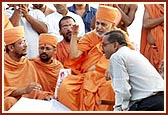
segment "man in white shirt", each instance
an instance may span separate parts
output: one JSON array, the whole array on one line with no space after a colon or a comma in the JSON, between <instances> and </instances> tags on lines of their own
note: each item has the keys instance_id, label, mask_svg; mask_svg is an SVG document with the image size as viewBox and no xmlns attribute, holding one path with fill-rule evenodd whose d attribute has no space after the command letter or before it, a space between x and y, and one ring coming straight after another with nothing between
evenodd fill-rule
<instances>
[{"instance_id":1,"label":"man in white shirt","mask_svg":"<svg viewBox=\"0 0 168 115\"><path fill-rule=\"evenodd\" d=\"M55 9L56 7L56 12L55 12L51 14L46 16L48 24L49 24L49 29L48 33L53 35L57 36L58 40L58 42L62 41L63 39L63 35L62 37L59 33L59 23L60 19L64 16L70 16L74 19L75 19L76 24L79 25L79 32L78 36L79 38L83 36L85 33L85 26L83 21L81 17L78 15L72 12L68 11L66 4L54 4Z\"/></svg>"},{"instance_id":2,"label":"man in white shirt","mask_svg":"<svg viewBox=\"0 0 168 115\"><path fill-rule=\"evenodd\" d=\"M45 15L40 10L36 9L32 9L28 8L28 4L14 4L16 5L10 4L9 7L9 8L6 9L6 13L14 27L17 26L24 26L25 35L25 39L28 44L28 51L26 57L30 58L34 58L34 57L38 56L38 52L39 34L42 33L46 33L48 32L48 28L46 22ZM11 5L13 6L11 7L10 7Z\"/></svg>"},{"instance_id":3,"label":"man in white shirt","mask_svg":"<svg viewBox=\"0 0 168 115\"><path fill-rule=\"evenodd\" d=\"M115 101L114 110L119 111L125 110L136 111L163 111L164 109L164 83L163 79L157 71L151 64L143 55L136 51L128 48L126 43L124 34L120 31L118 30L114 30L116 31L111 31L105 34L103 41L103 52L104 52L107 59L110 59L110 73L112 81L112 86L114 90L115 94Z\"/></svg>"}]
</instances>

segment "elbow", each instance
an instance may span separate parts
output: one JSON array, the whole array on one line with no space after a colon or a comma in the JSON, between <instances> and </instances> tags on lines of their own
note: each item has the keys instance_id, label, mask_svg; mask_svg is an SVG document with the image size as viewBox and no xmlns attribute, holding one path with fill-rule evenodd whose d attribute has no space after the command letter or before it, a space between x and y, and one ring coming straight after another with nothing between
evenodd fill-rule
<instances>
[{"instance_id":1,"label":"elbow","mask_svg":"<svg viewBox=\"0 0 168 115\"><path fill-rule=\"evenodd\" d=\"M39 34L44 33L48 33L48 29L47 25L42 26L44 27L39 28L38 32Z\"/></svg>"},{"instance_id":2,"label":"elbow","mask_svg":"<svg viewBox=\"0 0 168 115\"><path fill-rule=\"evenodd\" d=\"M70 57L71 59L75 59L81 56L83 52L77 51L79 52L70 52Z\"/></svg>"},{"instance_id":3,"label":"elbow","mask_svg":"<svg viewBox=\"0 0 168 115\"><path fill-rule=\"evenodd\" d=\"M148 24L144 23L143 26L143 28L148 28L149 27Z\"/></svg>"},{"instance_id":4,"label":"elbow","mask_svg":"<svg viewBox=\"0 0 168 115\"><path fill-rule=\"evenodd\" d=\"M148 29L153 27L151 23L149 22L144 22L143 24L143 28L144 28Z\"/></svg>"},{"instance_id":5,"label":"elbow","mask_svg":"<svg viewBox=\"0 0 168 115\"><path fill-rule=\"evenodd\" d=\"M48 33L48 27L47 26L45 27L41 30L41 33Z\"/></svg>"}]
</instances>

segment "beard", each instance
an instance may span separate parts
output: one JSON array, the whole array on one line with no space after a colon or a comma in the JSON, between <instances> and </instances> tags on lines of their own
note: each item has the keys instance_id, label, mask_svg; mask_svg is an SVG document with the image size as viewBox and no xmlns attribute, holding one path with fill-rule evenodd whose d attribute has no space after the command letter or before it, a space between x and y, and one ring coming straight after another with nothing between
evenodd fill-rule
<instances>
[{"instance_id":1,"label":"beard","mask_svg":"<svg viewBox=\"0 0 168 115\"><path fill-rule=\"evenodd\" d=\"M68 32L68 33L65 34L67 35L63 35L64 38L66 42L70 42L72 34L72 32Z\"/></svg>"},{"instance_id":2,"label":"beard","mask_svg":"<svg viewBox=\"0 0 168 115\"><path fill-rule=\"evenodd\" d=\"M43 62L48 62L51 58L52 57L47 57L49 56L45 53L41 53L43 54L40 54L40 60Z\"/></svg>"},{"instance_id":3,"label":"beard","mask_svg":"<svg viewBox=\"0 0 168 115\"><path fill-rule=\"evenodd\" d=\"M69 37L67 36L68 37L64 37L65 41L69 43L70 41Z\"/></svg>"}]
</instances>

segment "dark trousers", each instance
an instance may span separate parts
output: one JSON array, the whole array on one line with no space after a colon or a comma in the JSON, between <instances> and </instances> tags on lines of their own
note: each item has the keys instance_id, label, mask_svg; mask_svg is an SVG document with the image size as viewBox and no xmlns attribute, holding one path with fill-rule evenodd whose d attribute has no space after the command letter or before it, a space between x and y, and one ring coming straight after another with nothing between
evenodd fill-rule
<instances>
[{"instance_id":1,"label":"dark trousers","mask_svg":"<svg viewBox=\"0 0 168 115\"><path fill-rule=\"evenodd\" d=\"M164 111L164 93L162 92L160 92L156 94L149 97L145 98L140 101L137 102L130 107L129 111Z\"/></svg>"}]
</instances>

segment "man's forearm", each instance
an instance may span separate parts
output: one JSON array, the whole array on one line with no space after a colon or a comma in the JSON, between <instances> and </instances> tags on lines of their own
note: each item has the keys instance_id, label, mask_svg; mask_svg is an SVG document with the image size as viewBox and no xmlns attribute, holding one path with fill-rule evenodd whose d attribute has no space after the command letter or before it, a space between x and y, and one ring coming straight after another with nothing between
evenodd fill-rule
<instances>
[{"instance_id":1,"label":"man's forearm","mask_svg":"<svg viewBox=\"0 0 168 115\"><path fill-rule=\"evenodd\" d=\"M24 94L26 94L26 90L23 88L19 88L21 89L16 89L16 90L12 92L10 96L15 97L20 96Z\"/></svg>"},{"instance_id":2,"label":"man's forearm","mask_svg":"<svg viewBox=\"0 0 168 115\"><path fill-rule=\"evenodd\" d=\"M48 33L48 28L46 24L35 19L30 15L28 13L25 17L30 24L31 24L32 28L40 34L41 33Z\"/></svg>"},{"instance_id":3,"label":"man's forearm","mask_svg":"<svg viewBox=\"0 0 168 115\"><path fill-rule=\"evenodd\" d=\"M72 37L70 43L70 58L73 59L74 59L80 56L82 53L79 49L78 51L78 42L77 44L78 39L77 34L76 34L72 35Z\"/></svg>"}]
</instances>

